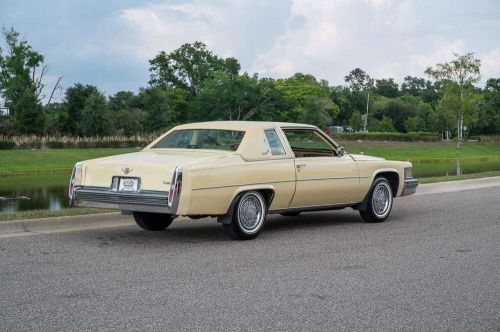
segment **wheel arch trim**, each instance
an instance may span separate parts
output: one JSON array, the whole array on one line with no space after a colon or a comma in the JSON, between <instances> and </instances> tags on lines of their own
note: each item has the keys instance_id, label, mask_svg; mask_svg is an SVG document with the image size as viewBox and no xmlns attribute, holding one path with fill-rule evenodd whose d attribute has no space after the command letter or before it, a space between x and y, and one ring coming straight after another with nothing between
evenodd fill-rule
<instances>
[{"instance_id":1,"label":"wheel arch trim","mask_svg":"<svg viewBox=\"0 0 500 332\"><path fill-rule=\"evenodd\" d=\"M271 205L274 198L275 192L275 188L271 185L248 185L246 186L239 187L232 193L230 204L229 202L228 208L226 214L217 217L217 222L225 224L230 224L232 220L234 208L239 196L247 192L252 191L256 191L260 192L263 196L266 202L266 207L268 210Z\"/></svg>"},{"instance_id":2,"label":"wheel arch trim","mask_svg":"<svg viewBox=\"0 0 500 332\"><path fill-rule=\"evenodd\" d=\"M388 180L390 184L393 191L393 197L401 196L400 195L401 193L403 188L401 179L403 178L404 180L404 173L402 178L400 173L397 169L393 168L383 168L381 169L377 169L373 174L371 178L371 182L370 189L367 194L371 191L373 183L377 177L381 176L385 173L393 174L397 176L396 183L393 183L393 180L389 179Z\"/></svg>"}]
</instances>

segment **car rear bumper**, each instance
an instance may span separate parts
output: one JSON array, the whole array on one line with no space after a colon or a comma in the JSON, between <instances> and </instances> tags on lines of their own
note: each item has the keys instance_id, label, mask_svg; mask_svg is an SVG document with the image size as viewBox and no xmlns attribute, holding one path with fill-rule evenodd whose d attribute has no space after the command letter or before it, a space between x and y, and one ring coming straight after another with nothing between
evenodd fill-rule
<instances>
[{"instance_id":1,"label":"car rear bumper","mask_svg":"<svg viewBox=\"0 0 500 332\"><path fill-rule=\"evenodd\" d=\"M126 211L134 211L158 213L175 214L177 205L168 206L168 192L158 191L121 192L113 191L108 188L96 187L81 187L75 189L74 196L71 206L103 208Z\"/></svg>"},{"instance_id":2,"label":"car rear bumper","mask_svg":"<svg viewBox=\"0 0 500 332\"><path fill-rule=\"evenodd\" d=\"M414 194L415 193L418 186L418 180L413 178L408 178L406 179L405 179L403 191L401 195L401 196L405 196Z\"/></svg>"}]
</instances>

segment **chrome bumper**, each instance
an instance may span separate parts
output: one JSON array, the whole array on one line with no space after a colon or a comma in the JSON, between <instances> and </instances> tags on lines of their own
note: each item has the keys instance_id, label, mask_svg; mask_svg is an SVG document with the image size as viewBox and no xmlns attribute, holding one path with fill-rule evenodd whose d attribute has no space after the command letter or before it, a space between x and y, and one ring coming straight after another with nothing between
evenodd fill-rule
<instances>
[{"instance_id":1,"label":"chrome bumper","mask_svg":"<svg viewBox=\"0 0 500 332\"><path fill-rule=\"evenodd\" d=\"M414 194L415 193L418 186L418 180L413 178L408 178L406 179L405 179L403 191L401 195L401 196L405 196Z\"/></svg>"},{"instance_id":2,"label":"chrome bumper","mask_svg":"<svg viewBox=\"0 0 500 332\"><path fill-rule=\"evenodd\" d=\"M71 203L72 206L91 207L113 209L125 211L134 211L158 213L175 214L177 208L177 204L173 204L171 209L168 205L168 192L158 191L151 191L147 190L136 192L121 192L113 191L108 188L98 187L82 187L74 189L74 197Z\"/></svg>"}]
</instances>

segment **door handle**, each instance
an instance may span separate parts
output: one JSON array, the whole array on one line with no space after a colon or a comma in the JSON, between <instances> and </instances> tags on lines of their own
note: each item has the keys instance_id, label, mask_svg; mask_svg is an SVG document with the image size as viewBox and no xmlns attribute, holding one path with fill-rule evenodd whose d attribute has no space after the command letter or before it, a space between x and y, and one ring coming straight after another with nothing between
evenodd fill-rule
<instances>
[{"instance_id":1,"label":"door handle","mask_svg":"<svg viewBox=\"0 0 500 332\"><path fill-rule=\"evenodd\" d=\"M296 167L298 169L300 169L306 166L306 164L297 164Z\"/></svg>"}]
</instances>

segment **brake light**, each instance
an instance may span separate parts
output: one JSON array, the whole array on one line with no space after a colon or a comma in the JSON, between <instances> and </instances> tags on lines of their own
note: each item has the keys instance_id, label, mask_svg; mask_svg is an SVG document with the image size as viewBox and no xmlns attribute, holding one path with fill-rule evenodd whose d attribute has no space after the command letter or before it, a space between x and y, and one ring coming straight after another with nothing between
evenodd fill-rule
<instances>
[{"instance_id":1,"label":"brake light","mask_svg":"<svg viewBox=\"0 0 500 332\"><path fill-rule=\"evenodd\" d=\"M173 175L168 196L168 204L171 208L174 198L179 196L181 192L182 186L182 168L180 167L176 167L176 168Z\"/></svg>"},{"instance_id":2,"label":"brake light","mask_svg":"<svg viewBox=\"0 0 500 332\"><path fill-rule=\"evenodd\" d=\"M71 200L73 196L74 186L75 168L73 168L70 179L68 190L68 195L70 199Z\"/></svg>"},{"instance_id":3,"label":"brake light","mask_svg":"<svg viewBox=\"0 0 500 332\"><path fill-rule=\"evenodd\" d=\"M71 174L68 190L68 195L71 201L73 199L74 195L75 187L75 183L77 174L81 169L82 162L77 162L74 167Z\"/></svg>"}]
</instances>

